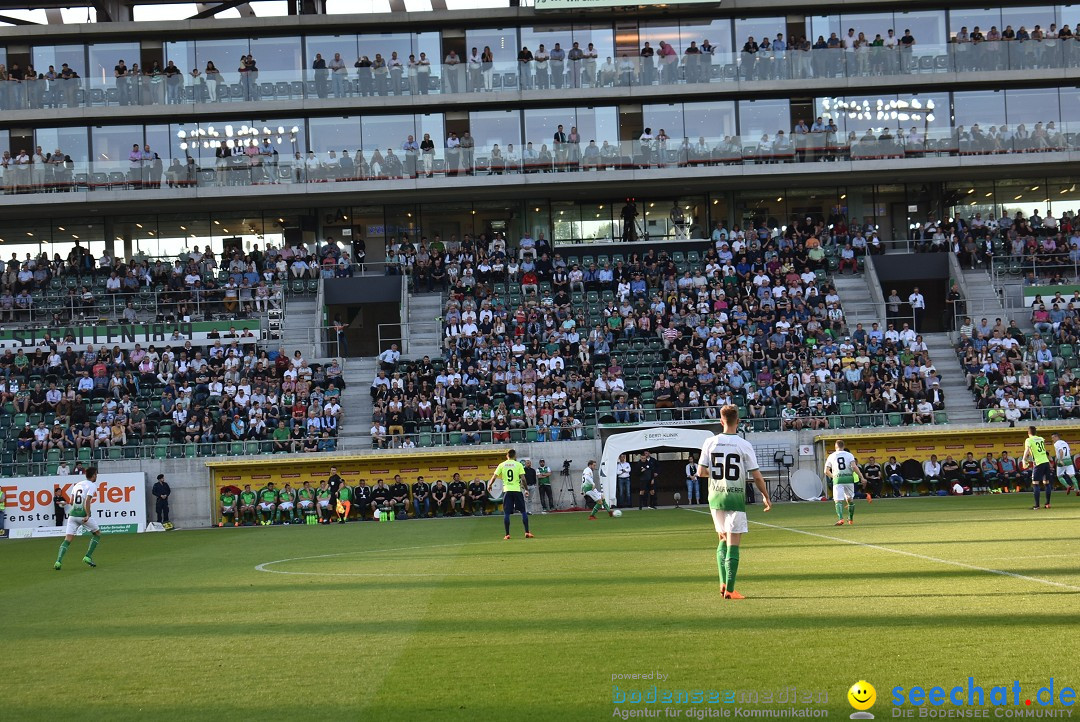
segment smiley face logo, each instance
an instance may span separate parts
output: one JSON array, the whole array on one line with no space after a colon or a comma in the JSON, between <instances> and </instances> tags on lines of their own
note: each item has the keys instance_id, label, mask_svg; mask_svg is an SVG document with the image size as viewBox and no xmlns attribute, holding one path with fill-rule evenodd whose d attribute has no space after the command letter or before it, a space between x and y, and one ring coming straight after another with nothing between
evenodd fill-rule
<instances>
[{"instance_id":1,"label":"smiley face logo","mask_svg":"<svg viewBox=\"0 0 1080 722\"><path fill-rule=\"evenodd\" d=\"M874 704L876 700L876 691L874 687L864 680L860 680L851 686L847 693L848 701L855 710L861 711L865 711L871 708Z\"/></svg>"}]
</instances>

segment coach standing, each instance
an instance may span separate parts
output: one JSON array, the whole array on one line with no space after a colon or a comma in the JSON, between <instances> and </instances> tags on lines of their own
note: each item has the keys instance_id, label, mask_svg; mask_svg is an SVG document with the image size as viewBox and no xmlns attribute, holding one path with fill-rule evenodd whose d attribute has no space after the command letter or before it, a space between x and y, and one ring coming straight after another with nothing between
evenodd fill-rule
<instances>
[{"instance_id":1,"label":"coach standing","mask_svg":"<svg viewBox=\"0 0 1080 722\"><path fill-rule=\"evenodd\" d=\"M524 463L524 473L526 490L532 491L537 486L538 482L537 473L536 469L532 467L531 459L526 459ZM532 496L526 498L526 502L527 506L531 506Z\"/></svg>"},{"instance_id":2,"label":"coach standing","mask_svg":"<svg viewBox=\"0 0 1080 722\"><path fill-rule=\"evenodd\" d=\"M169 498L171 494L171 488L165 480L164 474L158 474L156 482L152 488L152 495L155 499L155 507L157 522L168 528L172 528L169 519Z\"/></svg>"}]
</instances>

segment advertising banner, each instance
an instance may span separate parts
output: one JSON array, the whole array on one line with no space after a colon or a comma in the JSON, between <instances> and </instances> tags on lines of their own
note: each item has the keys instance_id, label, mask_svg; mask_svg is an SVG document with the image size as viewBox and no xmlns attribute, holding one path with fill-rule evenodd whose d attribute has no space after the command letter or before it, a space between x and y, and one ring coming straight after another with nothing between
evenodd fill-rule
<instances>
[{"instance_id":1,"label":"advertising banner","mask_svg":"<svg viewBox=\"0 0 1080 722\"><path fill-rule=\"evenodd\" d=\"M57 526L54 505L54 490L58 488L66 497L72 484L80 480L80 475L60 476L8 478L0 480L0 487L5 491L6 511L5 523L9 538L23 538L64 535L64 526ZM98 475L94 502L90 512L103 533L144 532L146 525L146 498L145 475L140 472L102 473Z\"/></svg>"}]
</instances>

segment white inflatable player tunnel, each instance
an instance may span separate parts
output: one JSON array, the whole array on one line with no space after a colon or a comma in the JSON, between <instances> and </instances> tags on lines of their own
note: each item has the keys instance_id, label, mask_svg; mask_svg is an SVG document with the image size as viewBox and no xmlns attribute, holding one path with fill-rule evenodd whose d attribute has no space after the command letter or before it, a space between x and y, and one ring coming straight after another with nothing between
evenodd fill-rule
<instances>
[{"instance_id":1,"label":"white inflatable player tunnel","mask_svg":"<svg viewBox=\"0 0 1080 722\"><path fill-rule=\"evenodd\" d=\"M599 470L599 482L603 495L608 502L615 503L617 488L615 476L619 456L633 451L649 450L654 452L663 449L671 449L699 451L706 440L715 434L706 428L666 427L646 427L608 436L604 444Z\"/></svg>"}]
</instances>

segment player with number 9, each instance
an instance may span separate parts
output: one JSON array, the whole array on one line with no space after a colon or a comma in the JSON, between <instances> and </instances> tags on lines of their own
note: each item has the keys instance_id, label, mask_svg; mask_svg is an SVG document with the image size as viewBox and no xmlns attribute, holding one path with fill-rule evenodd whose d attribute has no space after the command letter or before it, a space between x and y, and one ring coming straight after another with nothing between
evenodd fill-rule
<instances>
[{"instance_id":1,"label":"player with number 9","mask_svg":"<svg viewBox=\"0 0 1080 722\"><path fill-rule=\"evenodd\" d=\"M746 483L751 479L762 495L765 512L771 510L771 501L752 444L738 435L738 407L729 404L722 407L720 413L724 431L706 440L702 447L697 468L697 477L706 478L708 483L708 500L719 542L716 555L723 598L736 600L745 598L734 589L739 565L741 536L749 531L746 513Z\"/></svg>"},{"instance_id":2,"label":"player with number 9","mask_svg":"<svg viewBox=\"0 0 1080 722\"><path fill-rule=\"evenodd\" d=\"M526 500L529 494L527 488L523 490L522 486L525 474L523 465L516 460L516 452L513 448L506 451L506 459L499 464L488 483L488 492L497 480L501 480L503 484L503 500L505 539L510 540L510 522L516 508L520 511L525 532L525 538L534 538L530 532Z\"/></svg>"}]
</instances>

